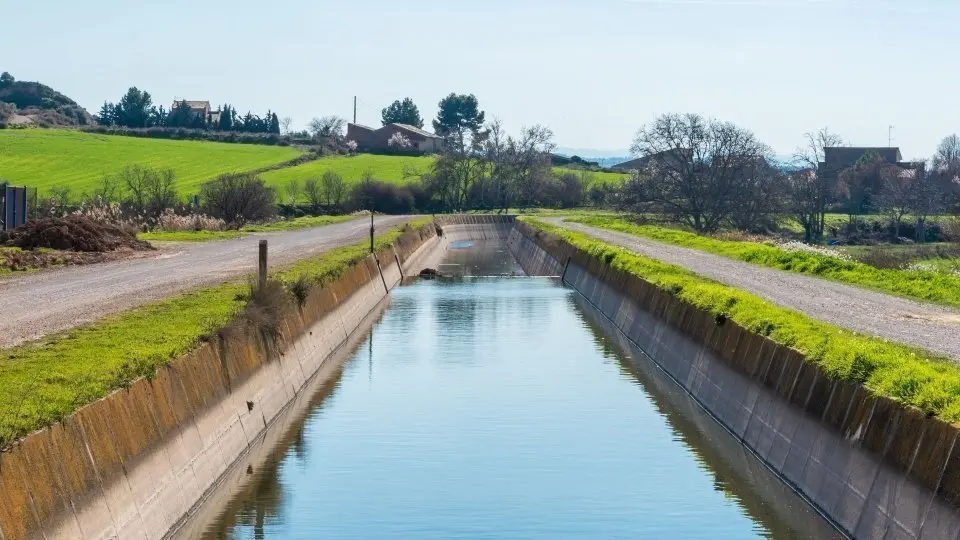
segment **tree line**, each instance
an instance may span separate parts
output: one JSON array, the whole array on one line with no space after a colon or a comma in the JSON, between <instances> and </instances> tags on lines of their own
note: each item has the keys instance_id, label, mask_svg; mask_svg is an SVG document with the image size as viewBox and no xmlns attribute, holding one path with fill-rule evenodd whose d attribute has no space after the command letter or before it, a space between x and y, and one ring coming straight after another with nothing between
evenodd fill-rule
<instances>
[{"instance_id":1,"label":"tree line","mask_svg":"<svg viewBox=\"0 0 960 540\"><path fill-rule=\"evenodd\" d=\"M268 111L263 117L255 115L249 111L244 115L240 115L235 107L229 104L222 105L217 116L203 114L191 108L186 100L176 101L170 110L166 110L163 105L155 106L149 92L132 87L115 103L105 102L95 117L98 123L105 126L113 126L131 128L142 128L163 127L250 133L281 134L281 123L290 124L288 119L281 120L274 111Z\"/></svg>"}]
</instances>

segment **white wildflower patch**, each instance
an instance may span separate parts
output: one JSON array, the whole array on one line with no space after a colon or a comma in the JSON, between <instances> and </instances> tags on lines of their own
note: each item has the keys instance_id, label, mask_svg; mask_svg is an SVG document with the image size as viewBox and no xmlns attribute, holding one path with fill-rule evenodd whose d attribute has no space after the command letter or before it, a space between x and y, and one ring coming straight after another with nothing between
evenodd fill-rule
<instances>
[{"instance_id":1,"label":"white wildflower patch","mask_svg":"<svg viewBox=\"0 0 960 540\"><path fill-rule=\"evenodd\" d=\"M788 241L777 244L777 247L788 252L800 252L832 258L845 261L852 261L851 257L840 250L823 246L812 245L797 241Z\"/></svg>"}]
</instances>

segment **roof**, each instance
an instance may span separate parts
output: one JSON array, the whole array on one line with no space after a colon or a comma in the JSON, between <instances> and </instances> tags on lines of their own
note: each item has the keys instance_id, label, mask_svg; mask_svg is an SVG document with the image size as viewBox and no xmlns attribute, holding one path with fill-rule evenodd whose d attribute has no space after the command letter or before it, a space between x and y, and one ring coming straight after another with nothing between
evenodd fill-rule
<instances>
[{"instance_id":1,"label":"roof","mask_svg":"<svg viewBox=\"0 0 960 540\"><path fill-rule=\"evenodd\" d=\"M409 131L426 138L431 138L442 139L442 137L408 124L394 123L388 125Z\"/></svg>"},{"instance_id":2,"label":"roof","mask_svg":"<svg viewBox=\"0 0 960 540\"><path fill-rule=\"evenodd\" d=\"M371 132L375 131L374 129L365 125L358 124L354 123L348 123L348 128L357 128L363 130L365 130Z\"/></svg>"},{"instance_id":3,"label":"roof","mask_svg":"<svg viewBox=\"0 0 960 540\"><path fill-rule=\"evenodd\" d=\"M854 165L863 157L869 153L874 153L878 155L885 161L889 163L898 163L902 161L902 157L899 148L895 147L824 147L824 162L828 168L833 170L837 169L850 167Z\"/></svg>"},{"instance_id":4,"label":"roof","mask_svg":"<svg viewBox=\"0 0 960 540\"><path fill-rule=\"evenodd\" d=\"M211 105L209 101L200 101L182 100L179 99L175 100L172 108L176 108L181 102L185 102L189 108L194 109L211 109Z\"/></svg>"}]
</instances>

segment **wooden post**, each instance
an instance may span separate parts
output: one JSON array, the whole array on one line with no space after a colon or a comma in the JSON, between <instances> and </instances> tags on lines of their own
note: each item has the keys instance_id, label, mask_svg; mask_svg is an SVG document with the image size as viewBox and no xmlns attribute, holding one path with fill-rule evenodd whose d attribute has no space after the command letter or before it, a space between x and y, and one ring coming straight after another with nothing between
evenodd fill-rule
<instances>
[{"instance_id":1,"label":"wooden post","mask_svg":"<svg viewBox=\"0 0 960 540\"><path fill-rule=\"evenodd\" d=\"M374 236L375 232L374 221L374 214L371 208L370 215L371 215L370 228L370 252L374 254Z\"/></svg>"},{"instance_id":2,"label":"wooden post","mask_svg":"<svg viewBox=\"0 0 960 540\"><path fill-rule=\"evenodd\" d=\"M259 254L258 283L260 289L264 289L267 281L267 266L268 246L268 242L265 238L259 241Z\"/></svg>"}]
</instances>

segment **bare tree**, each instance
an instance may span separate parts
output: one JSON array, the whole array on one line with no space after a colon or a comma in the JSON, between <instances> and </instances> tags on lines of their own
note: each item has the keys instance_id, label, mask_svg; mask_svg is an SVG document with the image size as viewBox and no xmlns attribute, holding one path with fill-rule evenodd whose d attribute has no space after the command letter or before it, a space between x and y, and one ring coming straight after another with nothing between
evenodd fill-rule
<instances>
[{"instance_id":1,"label":"bare tree","mask_svg":"<svg viewBox=\"0 0 960 540\"><path fill-rule=\"evenodd\" d=\"M915 182L917 174L917 170L904 168L897 165L887 164L880 167L879 174L882 184L879 192L874 199L874 206L889 217L894 227L894 237L899 239L903 217L911 211L915 194Z\"/></svg>"},{"instance_id":2,"label":"bare tree","mask_svg":"<svg viewBox=\"0 0 960 540\"><path fill-rule=\"evenodd\" d=\"M274 203L275 191L258 176L247 173L223 175L201 186L201 197L205 211L211 216L225 220L234 227L239 227L248 222L268 219L276 214L276 208Z\"/></svg>"},{"instance_id":3,"label":"bare tree","mask_svg":"<svg viewBox=\"0 0 960 540\"><path fill-rule=\"evenodd\" d=\"M288 199L288 203L292 205L296 204L303 190L301 185L299 179L295 178L291 178L284 187Z\"/></svg>"},{"instance_id":4,"label":"bare tree","mask_svg":"<svg viewBox=\"0 0 960 540\"><path fill-rule=\"evenodd\" d=\"M322 203L321 190L319 180L314 177L310 177L304 183L304 193L310 205L311 211L315 213L318 211Z\"/></svg>"},{"instance_id":5,"label":"bare tree","mask_svg":"<svg viewBox=\"0 0 960 540\"><path fill-rule=\"evenodd\" d=\"M291 131L291 127L294 120L289 116L284 116L280 121L281 133L285 135L289 135Z\"/></svg>"},{"instance_id":6,"label":"bare tree","mask_svg":"<svg viewBox=\"0 0 960 540\"><path fill-rule=\"evenodd\" d=\"M956 202L960 197L960 137L954 134L943 139L938 147L936 152L932 159L929 174L924 180L933 183L941 195L948 197L955 207L951 210L957 211Z\"/></svg>"},{"instance_id":7,"label":"bare tree","mask_svg":"<svg viewBox=\"0 0 960 540\"><path fill-rule=\"evenodd\" d=\"M343 138L346 125L346 121L342 117L330 115L319 118L313 118L308 125L309 130L314 137L319 138L327 138L340 141Z\"/></svg>"},{"instance_id":8,"label":"bare tree","mask_svg":"<svg viewBox=\"0 0 960 540\"><path fill-rule=\"evenodd\" d=\"M765 160L769 152L768 148L757 140L752 132L729 123L704 118L695 114L665 114L656 119L654 123L640 129L631 147L631 153L647 158L647 162L636 177L638 192L659 210L699 231L714 231L730 218L737 207L737 191L743 188L751 170L759 160Z\"/></svg>"},{"instance_id":9,"label":"bare tree","mask_svg":"<svg viewBox=\"0 0 960 540\"><path fill-rule=\"evenodd\" d=\"M128 195L127 203L131 206L133 211L139 214L143 214L147 209L148 189L147 185L149 173L148 169L143 168L138 165L124 167L118 174L119 179L126 188Z\"/></svg>"},{"instance_id":10,"label":"bare tree","mask_svg":"<svg viewBox=\"0 0 960 540\"><path fill-rule=\"evenodd\" d=\"M101 179L101 184L94 192L94 198L100 203L109 205L120 201L123 195L123 187L115 177L106 175Z\"/></svg>"},{"instance_id":11,"label":"bare tree","mask_svg":"<svg viewBox=\"0 0 960 540\"><path fill-rule=\"evenodd\" d=\"M742 231L759 232L772 229L776 224L775 216L783 210L783 199L788 190L785 176L764 156L756 159L739 173L738 187L733 194L734 208L730 217L730 223L737 229Z\"/></svg>"},{"instance_id":12,"label":"bare tree","mask_svg":"<svg viewBox=\"0 0 960 540\"><path fill-rule=\"evenodd\" d=\"M342 176L332 171L326 170L321 179L322 189L324 198L328 206L339 206L343 201L346 191L346 185Z\"/></svg>"},{"instance_id":13,"label":"bare tree","mask_svg":"<svg viewBox=\"0 0 960 540\"><path fill-rule=\"evenodd\" d=\"M146 196L146 211L152 217L159 216L165 209L172 208L179 202L176 187L176 179L173 169L167 169L157 170L153 169L147 169L145 188Z\"/></svg>"},{"instance_id":14,"label":"bare tree","mask_svg":"<svg viewBox=\"0 0 960 540\"><path fill-rule=\"evenodd\" d=\"M825 127L818 131L804 134L805 143L794 152L794 160L805 172L791 176L791 188L788 192L788 204L792 215L804 228L807 242L822 237L824 232L826 211L836 189L833 179L821 174L820 163L825 162L825 148L841 146L845 143L841 137Z\"/></svg>"}]
</instances>

